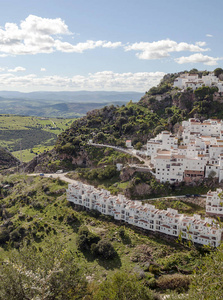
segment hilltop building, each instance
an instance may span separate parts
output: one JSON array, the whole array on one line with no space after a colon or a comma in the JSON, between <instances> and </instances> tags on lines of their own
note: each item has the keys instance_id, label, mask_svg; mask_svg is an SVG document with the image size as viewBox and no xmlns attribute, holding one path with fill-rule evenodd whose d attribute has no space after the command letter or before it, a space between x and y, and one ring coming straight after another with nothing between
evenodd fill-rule
<instances>
[{"instance_id":1,"label":"hilltop building","mask_svg":"<svg viewBox=\"0 0 223 300\"><path fill-rule=\"evenodd\" d=\"M146 204L142 205L142 202L129 200L122 195L115 196L111 195L109 191L105 190L99 190L91 186L78 182L75 184L69 184L67 191L67 200L77 205L83 206L88 209L93 209L98 211L103 214L112 216L117 220L124 221L132 225L154 232L163 233L178 238L180 235L184 240L189 240L195 243L203 245L209 245L215 247L219 246L221 241L222 230L219 226L215 224L215 221L209 218L201 219L200 215L187 216L183 214L179 214L178 211L170 208L163 210L156 209L154 205Z\"/></svg>"},{"instance_id":2,"label":"hilltop building","mask_svg":"<svg viewBox=\"0 0 223 300\"><path fill-rule=\"evenodd\" d=\"M177 77L174 82L173 87L177 87L181 89L184 89L191 88L194 90L195 90L203 86L214 86L218 87L219 92L223 92L223 82L219 80L217 76L215 76L213 72L208 75L205 75L200 78L199 79L198 74L188 74L190 73L181 74L180 77Z\"/></svg>"}]
</instances>

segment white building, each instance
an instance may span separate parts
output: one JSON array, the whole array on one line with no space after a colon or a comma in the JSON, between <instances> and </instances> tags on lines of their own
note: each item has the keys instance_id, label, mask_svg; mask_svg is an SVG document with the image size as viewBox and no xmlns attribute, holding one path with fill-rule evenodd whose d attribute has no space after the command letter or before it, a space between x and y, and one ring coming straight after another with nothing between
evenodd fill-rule
<instances>
[{"instance_id":1,"label":"white building","mask_svg":"<svg viewBox=\"0 0 223 300\"><path fill-rule=\"evenodd\" d=\"M150 139L147 143L147 148L146 155L151 157L151 162L153 163L154 156L156 155L159 150L164 150L169 151L172 149L176 149L178 146L178 138L170 132L168 131L162 131L161 133L157 135L154 139Z\"/></svg>"},{"instance_id":2,"label":"white building","mask_svg":"<svg viewBox=\"0 0 223 300\"><path fill-rule=\"evenodd\" d=\"M78 182L75 184L69 184L67 191L67 200L73 203L90 209L94 209L105 215L110 215L114 217L114 219L124 221L128 223L150 231L163 233L177 238L180 236L184 239L203 245L210 245L214 247L220 246L222 230L219 226L215 224L214 220L207 218L203 221L198 214L190 217L183 214L179 214L177 210L169 208L166 210L157 210L154 205L147 204L143 205L141 201L133 201L126 199L123 195L113 196L107 190L99 190L91 186Z\"/></svg>"},{"instance_id":3,"label":"white building","mask_svg":"<svg viewBox=\"0 0 223 300\"><path fill-rule=\"evenodd\" d=\"M210 215L214 215L216 216L223 217L223 192L221 188L219 188L215 191L210 191L207 193L206 202L206 213Z\"/></svg>"},{"instance_id":4,"label":"white building","mask_svg":"<svg viewBox=\"0 0 223 300\"><path fill-rule=\"evenodd\" d=\"M208 119L203 122L197 119L192 118L187 121L182 121L182 141L180 141L180 145L178 145L179 141L177 137L167 131L163 131L154 138L149 140L147 143L147 150L146 154L151 157L151 163L155 170L156 179L162 182L168 181L172 183L184 181L187 182L192 182L197 180L201 180L205 178L214 177L219 178L219 183L223 178L223 120Z\"/></svg>"},{"instance_id":5,"label":"white building","mask_svg":"<svg viewBox=\"0 0 223 300\"><path fill-rule=\"evenodd\" d=\"M203 86L214 86L218 87L219 91L219 92L223 92L223 82L220 81L214 74L215 73L210 73L209 75L205 75L201 77L203 78L199 78L197 74L192 74L184 73L186 74L181 74L180 77L176 78L174 82L173 87L177 87L181 89L191 88L194 90Z\"/></svg>"}]
</instances>

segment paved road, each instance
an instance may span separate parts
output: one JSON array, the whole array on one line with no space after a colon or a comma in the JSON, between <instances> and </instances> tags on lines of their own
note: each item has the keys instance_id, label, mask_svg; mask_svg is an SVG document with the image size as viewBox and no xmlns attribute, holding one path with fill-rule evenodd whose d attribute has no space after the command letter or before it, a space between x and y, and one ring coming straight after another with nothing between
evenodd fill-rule
<instances>
[{"instance_id":1,"label":"paved road","mask_svg":"<svg viewBox=\"0 0 223 300\"><path fill-rule=\"evenodd\" d=\"M69 183L76 183L74 184L78 183L78 181L71 179L67 177L66 176L67 173L44 173L44 174L43 178L44 177L53 178L59 178L59 179ZM28 174L28 176L40 176L40 174L43 174L43 173L35 173L33 174Z\"/></svg>"},{"instance_id":2,"label":"paved road","mask_svg":"<svg viewBox=\"0 0 223 300\"><path fill-rule=\"evenodd\" d=\"M113 146L112 145L100 144L88 142L89 145L100 147L104 147L111 148L115 150L129 154L139 159L139 160L144 162L144 167L146 167L150 169L151 169L150 164L150 160L146 159L143 158L133 152L133 150L129 149L125 149L121 147Z\"/></svg>"},{"instance_id":3,"label":"paved road","mask_svg":"<svg viewBox=\"0 0 223 300\"><path fill-rule=\"evenodd\" d=\"M67 177L66 176L67 173L44 173L44 176L42 177L55 178L59 178L59 179L72 184L72 183L76 184L79 182L76 180L74 180ZM153 200L153 201L157 200L170 199L176 200L181 198L185 198L187 196L183 195L178 195L180 196L172 196L156 198L148 199L144 199L140 201L148 201ZM43 173L36 173L32 174L28 174L28 176L41 176L39 175Z\"/></svg>"}]
</instances>

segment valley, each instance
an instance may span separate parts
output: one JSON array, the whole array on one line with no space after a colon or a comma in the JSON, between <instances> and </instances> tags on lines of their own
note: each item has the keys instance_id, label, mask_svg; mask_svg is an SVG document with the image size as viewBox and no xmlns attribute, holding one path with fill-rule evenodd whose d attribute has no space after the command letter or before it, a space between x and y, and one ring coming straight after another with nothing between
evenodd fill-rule
<instances>
[{"instance_id":1,"label":"valley","mask_svg":"<svg viewBox=\"0 0 223 300\"><path fill-rule=\"evenodd\" d=\"M29 161L37 155L44 152L52 149L59 134L71 125L74 119L53 118L21 116L16 115L4 114L6 115L0 114L0 146L6 149L12 153L16 157L24 162Z\"/></svg>"}]
</instances>

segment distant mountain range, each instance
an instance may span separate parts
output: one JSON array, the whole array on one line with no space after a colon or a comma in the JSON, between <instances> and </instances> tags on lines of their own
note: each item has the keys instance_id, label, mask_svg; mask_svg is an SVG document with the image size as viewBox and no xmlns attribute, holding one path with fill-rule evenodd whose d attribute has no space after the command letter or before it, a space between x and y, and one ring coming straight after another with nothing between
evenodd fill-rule
<instances>
[{"instance_id":1,"label":"distant mountain range","mask_svg":"<svg viewBox=\"0 0 223 300\"><path fill-rule=\"evenodd\" d=\"M131 100L134 102L138 101L142 97L144 93L134 92L109 92L99 91L93 92L89 91L65 92L35 92L25 93L14 91L0 91L0 114L10 114L27 115L51 117L78 117L86 114L87 111L97 108L101 108L104 106L113 104L116 105L122 105Z\"/></svg>"}]
</instances>

